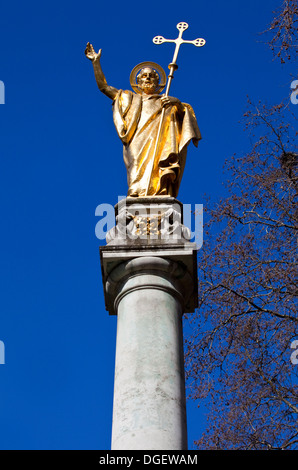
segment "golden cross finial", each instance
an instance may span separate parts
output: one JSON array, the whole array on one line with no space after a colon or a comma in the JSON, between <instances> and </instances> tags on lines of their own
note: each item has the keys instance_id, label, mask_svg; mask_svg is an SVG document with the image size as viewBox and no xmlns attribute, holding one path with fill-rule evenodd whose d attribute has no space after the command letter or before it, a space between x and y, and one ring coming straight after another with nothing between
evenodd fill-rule
<instances>
[{"instance_id":1,"label":"golden cross finial","mask_svg":"<svg viewBox=\"0 0 298 470\"><path fill-rule=\"evenodd\" d=\"M197 38L197 39L191 41L182 39L183 32L187 29L188 29L189 25L185 22L179 22L176 27L179 31L179 33L178 37L174 40L170 39L166 39L162 36L155 36L153 39L154 44L158 45L166 42L171 43L175 43L176 45L172 62L169 66L170 69L171 65L176 71L177 66L176 62L180 46L184 43L192 44L196 46L196 47L200 47L204 46L206 42L205 39L201 38Z\"/></svg>"},{"instance_id":2,"label":"golden cross finial","mask_svg":"<svg viewBox=\"0 0 298 470\"><path fill-rule=\"evenodd\" d=\"M166 39L162 36L155 36L153 39L154 44L162 44L166 42L171 43L175 43L176 45L172 61L169 65L170 73L169 73L165 96L169 96L169 92L171 84L171 82L174 77L174 71L177 70L178 66L176 62L181 44L186 43L195 45L197 47L201 47L205 45L206 41L202 38L198 38L192 41L188 40L183 40L182 38L183 32L190 26L185 22L179 22L176 27L179 31L178 37L174 40ZM150 176L147 188L146 195L148 194L152 174L155 160L159 144L161 133L163 121L165 113L165 107L162 110L158 131L157 138L155 144L154 157L152 160L152 164Z\"/></svg>"}]
</instances>

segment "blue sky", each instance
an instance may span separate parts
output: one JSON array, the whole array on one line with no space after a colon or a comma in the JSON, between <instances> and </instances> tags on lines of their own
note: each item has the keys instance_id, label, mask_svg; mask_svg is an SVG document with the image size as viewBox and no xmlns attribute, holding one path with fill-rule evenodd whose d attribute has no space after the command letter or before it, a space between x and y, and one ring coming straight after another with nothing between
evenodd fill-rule
<instances>
[{"instance_id":1,"label":"blue sky","mask_svg":"<svg viewBox=\"0 0 298 470\"><path fill-rule=\"evenodd\" d=\"M276 0L241 2L235 0L189 1L165 0L162 5L143 3L102 2L90 0L86 3L54 0L49 3L30 1L5 2L1 7L0 24L0 79L5 85L5 105L0 105L0 199L1 203L0 322L0 339L5 345L5 364L0 366L0 449L109 449L111 432L116 319L105 312L99 256L99 245L104 243L95 237L95 208L102 203L117 204L118 195L126 195L127 187L121 145L113 125L110 100L98 91L90 62L84 56L85 45L89 40L96 49L102 48L102 66L109 83L117 88L129 89L129 75L135 65L146 60L157 62L166 70L173 54L173 44L153 45L152 38L158 34L171 39L177 36L176 24L181 21L189 22L189 28L184 34L185 39L206 38L206 45L202 48L186 45L181 47L178 59L179 68L173 81L170 94L193 106L203 138L197 149L191 145L178 199L187 204L202 204L205 193L214 200L224 193L222 165L231 154L245 152L249 145L249 139L239 121L246 109L247 94L253 99L276 103L289 97L292 69L286 64L282 70L259 34L269 23L280 2ZM204 414L192 403L188 404L189 448L204 426Z\"/></svg>"}]
</instances>

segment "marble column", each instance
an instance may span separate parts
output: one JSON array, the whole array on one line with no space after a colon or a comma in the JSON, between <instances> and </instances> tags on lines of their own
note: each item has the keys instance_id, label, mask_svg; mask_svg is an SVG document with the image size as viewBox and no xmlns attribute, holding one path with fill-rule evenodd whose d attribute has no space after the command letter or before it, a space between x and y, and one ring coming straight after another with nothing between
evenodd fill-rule
<instances>
[{"instance_id":1,"label":"marble column","mask_svg":"<svg viewBox=\"0 0 298 470\"><path fill-rule=\"evenodd\" d=\"M182 316L184 312L193 311L197 304L196 253L195 245L184 238L182 229L177 238L132 238L118 236L124 232L120 227L119 233L114 232L106 246L100 248L106 306L109 313L117 315L117 333L112 434L112 450L187 450L187 433L185 391L183 345ZM146 208L150 207L151 221L154 217L154 210L163 214L178 202L172 198L162 198L158 201L145 199ZM132 232L138 227L134 217L134 222L131 226ZM128 211L131 215L135 202L132 201ZM178 204L180 216L182 209Z\"/></svg>"}]
</instances>

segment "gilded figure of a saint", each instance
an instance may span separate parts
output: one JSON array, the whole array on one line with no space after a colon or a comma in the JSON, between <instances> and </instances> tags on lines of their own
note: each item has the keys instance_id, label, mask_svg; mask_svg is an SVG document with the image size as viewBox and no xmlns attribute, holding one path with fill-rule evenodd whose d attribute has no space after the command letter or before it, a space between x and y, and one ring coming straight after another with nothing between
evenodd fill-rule
<instances>
[{"instance_id":1,"label":"gilded figure of a saint","mask_svg":"<svg viewBox=\"0 0 298 470\"><path fill-rule=\"evenodd\" d=\"M136 75L133 87L134 91L117 89L108 85L100 63L101 49L97 54L92 45L88 43L85 51L86 55L92 62L98 89L113 101L113 119L118 134L123 144L123 156L127 172L128 192L127 197L158 196L170 196L177 197L185 165L188 145L192 141L196 147L201 137L201 135L193 108L188 104L182 103L176 98L161 94L161 71L149 63L144 63ZM160 133L159 128L163 108L164 110ZM158 138L158 145L155 144Z\"/></svg>"}]
</instances>

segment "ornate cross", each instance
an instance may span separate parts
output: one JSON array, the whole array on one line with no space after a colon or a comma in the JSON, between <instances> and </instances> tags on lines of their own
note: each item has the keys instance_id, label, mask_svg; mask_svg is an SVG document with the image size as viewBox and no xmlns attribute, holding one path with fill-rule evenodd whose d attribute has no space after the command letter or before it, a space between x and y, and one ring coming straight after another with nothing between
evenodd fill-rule
<instances>
[{"instance_id":1,"label":"ornate cross","mask_svg":"<svg viewBox=\"0 0 298 470\"><path fill-rule=\"evenodd\" d=\"M190 26L185 22L179 22L176 27L179 31L178 37L174 40L166 39L162 36L155 36L153 39L154 44L162 44L166 42L169 43L175 43L176 45L172 61L169 65L170 73L165 95L168 96L170 86L174 71L178 68L176 61L177 61L178 54L181 44L186 43L195 45L197 47L201 47L205 45L206 41L202 38L198 38L192 41L188 40L183 40L182 38L183 32Z\"/></svg>"},{"instance_id":2,"label":"ornate cross","mask_svg":"<svg viewBox=\"0 0 298 470\"><path fill-rule=\"evenodd\" d=\"M189 25L185 22L179 22L176 27L179 31L178 37L174 40L166 39L162 36L155 36L153 39L154 44L162 44L166 42L171 43L175 43L176 45L172 62L168 66L170 70L166 89L165 96L168 96L171 84L171 82L174 77L174 71L177 70L178 66L176 62L181 44L187 43L195 45L197 47L201 47L205 45L206 41L202 38L198 38L191 41L182 39L183 32L187 29ZM149 191L151 178L154 166L154 164L160 139L163 121L165 113L165 108L163 108L159 125L156 142L155 141L154 157L152 160L152 164L150 176L148 183L146 194L147 196Z\"/></svg>"}]
</instances>

